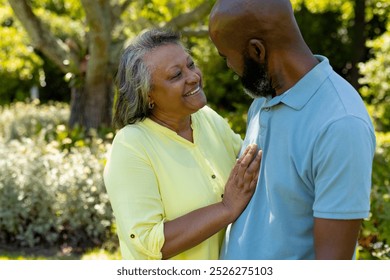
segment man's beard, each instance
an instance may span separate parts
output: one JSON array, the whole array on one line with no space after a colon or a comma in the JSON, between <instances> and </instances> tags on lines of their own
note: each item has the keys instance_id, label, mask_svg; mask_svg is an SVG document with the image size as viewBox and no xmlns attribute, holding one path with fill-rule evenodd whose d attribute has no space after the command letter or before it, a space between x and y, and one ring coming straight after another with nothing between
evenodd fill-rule
<instances>
[{"instance_id":1,"label":"man's beard","mask_svg":"<svg viewBox=\"0 0 390 280\"><path fill-rule=\"evenodd\" d=\"M244 69L243 74L241 78L241 82L244 87L245 92L252 98L272 96L275 96L275 91L272 87L267 67L267 63L258 63L251 58L247 55L244 55Z\"/></svg>"}]
</instances>

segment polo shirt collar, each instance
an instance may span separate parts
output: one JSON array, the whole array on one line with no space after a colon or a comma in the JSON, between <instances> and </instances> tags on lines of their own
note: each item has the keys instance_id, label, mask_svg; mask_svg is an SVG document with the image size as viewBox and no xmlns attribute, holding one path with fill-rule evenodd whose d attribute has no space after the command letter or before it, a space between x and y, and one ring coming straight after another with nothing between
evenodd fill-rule
<instances>
[{"instance_id":1,"label":"polo shirt collar","mask_svg":"<svg viewBox=\"0 0 390 280\"><path fill-rule=\"evenodd\" d=\"M301 110L308 102L325 80L329 76L332 71L332 67L330 66L329 61L326 57L318 55L314 56L321 62L318 64L302 78L291 88L281 95L273 98L267 102L269 107L277 104L281 102L290 107L296 110Z\"/></svg>"}]
</instances>

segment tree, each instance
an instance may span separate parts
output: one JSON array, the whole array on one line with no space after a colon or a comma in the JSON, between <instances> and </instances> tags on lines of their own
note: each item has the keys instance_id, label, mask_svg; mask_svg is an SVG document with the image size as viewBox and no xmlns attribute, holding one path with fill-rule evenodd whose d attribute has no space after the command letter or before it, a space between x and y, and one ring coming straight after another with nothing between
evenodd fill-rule
<instances>
[{"instance_id":1,"label":"tree","mask_svg":"<svg viewBox=\"0 0 390 280\"><path fill-rule=\"evenodd\" d=\"M0 45L0 104L7 104L14 100L23 100L26 96L32 83L38 84L39 69L42 65L42 61L40 60L39 56L35 54L32 48L28 46L28 41L23 30L17 25L13 19L12 11L9 7L5 6L3 0L0 0L0 37L1 35Z\"/></svg>"},{"instance_id":2,"label":"tree","mask_svg":"<svg viewBox=\"0 0 390 280\"><path fill-rule=\"evenodd\" d=\"M308 0L292 0L299 25L306 40L314 52L323 54L329 57L336 71L345 77L356 89L360 89L359 78L358 63L366 61L369 57L369 51L366 45L366 41L381 35L386 29L387 16L390 12L388 0L318 0L314 1Z\"/></svg>"},{"instance_id":3,"label":"tree","mask_svg":"<svg viewBox=\"0 0 390 280\"><path fill-rule=\"evenodd\" d=\"M213 0L202 1L198 0L187 3L183 1L165 0L80 0L39 0L35 1L23 0L7 0L28 35L32 46L49 59L63 72L70 81L71 91L71 114L69 122L71 127L78 124L87 129L108 126L111 121L111 114L114 91L113 86L113 78L120 52L124 45L128 36L132 36L145 28L153 26L165 26L182 31L183 35L202 36L207 35L207 29L203 26L202 21L208 14L213 4ZM61 20L62 26L52 22L52 18Z\"/></svg>"}]
</instances>

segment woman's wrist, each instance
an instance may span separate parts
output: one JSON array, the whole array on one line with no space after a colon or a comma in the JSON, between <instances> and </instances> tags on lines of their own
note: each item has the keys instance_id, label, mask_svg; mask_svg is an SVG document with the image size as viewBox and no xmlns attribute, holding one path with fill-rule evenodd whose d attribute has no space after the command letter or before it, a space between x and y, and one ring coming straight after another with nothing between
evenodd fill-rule
<instances>
[{"instance_id":1,"label":"woman's wrist","mask_svg":"<svg viewBox=\"0 0 390 280\"><path fill-rule=\"evenodd\" d=\"M239 213L233 209L230 204L225 201L227 200L222 200L219 204L221 215L224 217L222 218L225 222L226 220L226 226L235 221L239 215Z\"/></svg>"}]
</instances>

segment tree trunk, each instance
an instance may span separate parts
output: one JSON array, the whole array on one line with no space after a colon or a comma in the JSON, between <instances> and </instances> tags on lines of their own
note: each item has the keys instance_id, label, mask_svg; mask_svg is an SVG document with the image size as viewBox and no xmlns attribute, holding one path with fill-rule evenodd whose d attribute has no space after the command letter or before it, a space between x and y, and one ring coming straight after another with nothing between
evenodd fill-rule
<instances>
[{"instance_id":1,"label":"tree trunk","mask_svg":"<svg viewBox=\"0 0 390 280\"><path fill-rule=\"evenodd\" d=\"M89 89L82 87L73 87L71 90L70 115L69 122L69 126L72 128L78 125L83 127L87 129L103 127L107 127L111 126L111 117L113 94L111 82L110 82L105 85L106 90L102 93L99 94L94 91L97 89Z\"/></svg>"},{"instance_id":2,"label":"tree trunk","mask_svg":"<svg viewBox=\"0 0 390 280\"><path fill-rule=\"evenodd\" d=\"M82 92L82 88L78 87L72 87L71 90L70 111L69 126L72 128L78 124L80 124L81 125L83 117L82 116L82 96L83 96Z\"/></svg>"},{"instance_id":3,"label":"tree trunk","mask_svg":"<svg viewBox=\"0 0 390 280\"><path fill-rule=\"evenodd\" d=\"M113 101L113 82L111 76L111 70L108 70L108 67L103 67L98 71L89 72L86 76L80 78L80 82L75 84L71 89L70 114L69 125L71 128L78 125L87 129L111 126L112 109Z\"/></svg>"},{"instance_id":4,"label":"tree trunk","mask_svg":"<svg viewBox=\"0 0 390 280\"><path fill-rule=\"evenodd\" d=\"M85 109L83 113L82 123L84 127L88 129L92 128L107 127L111 125L111 118L113 89L112 80L110 79L106 79L98 83L92 84L85 84L89 86L85 88L83 93L84 99L83 101Z\"/></svg>"},{"instance_id":5,"label":"tree trunk","mask_svg":"<svg viewBox=\"0 0 390 280\"><path fill-rule=\"evenodd\" d=\"M352 44L351 51L352 49L351 69L349 75L349 80L352 85L358 90L360 87L359 81L360 75L358 67L358 63L364 60L366 35L365 34L365 18L366 0L355 0L355 7L354 5L355 17L354 24L352 28Z\"/></svg>"}]
</instances>

